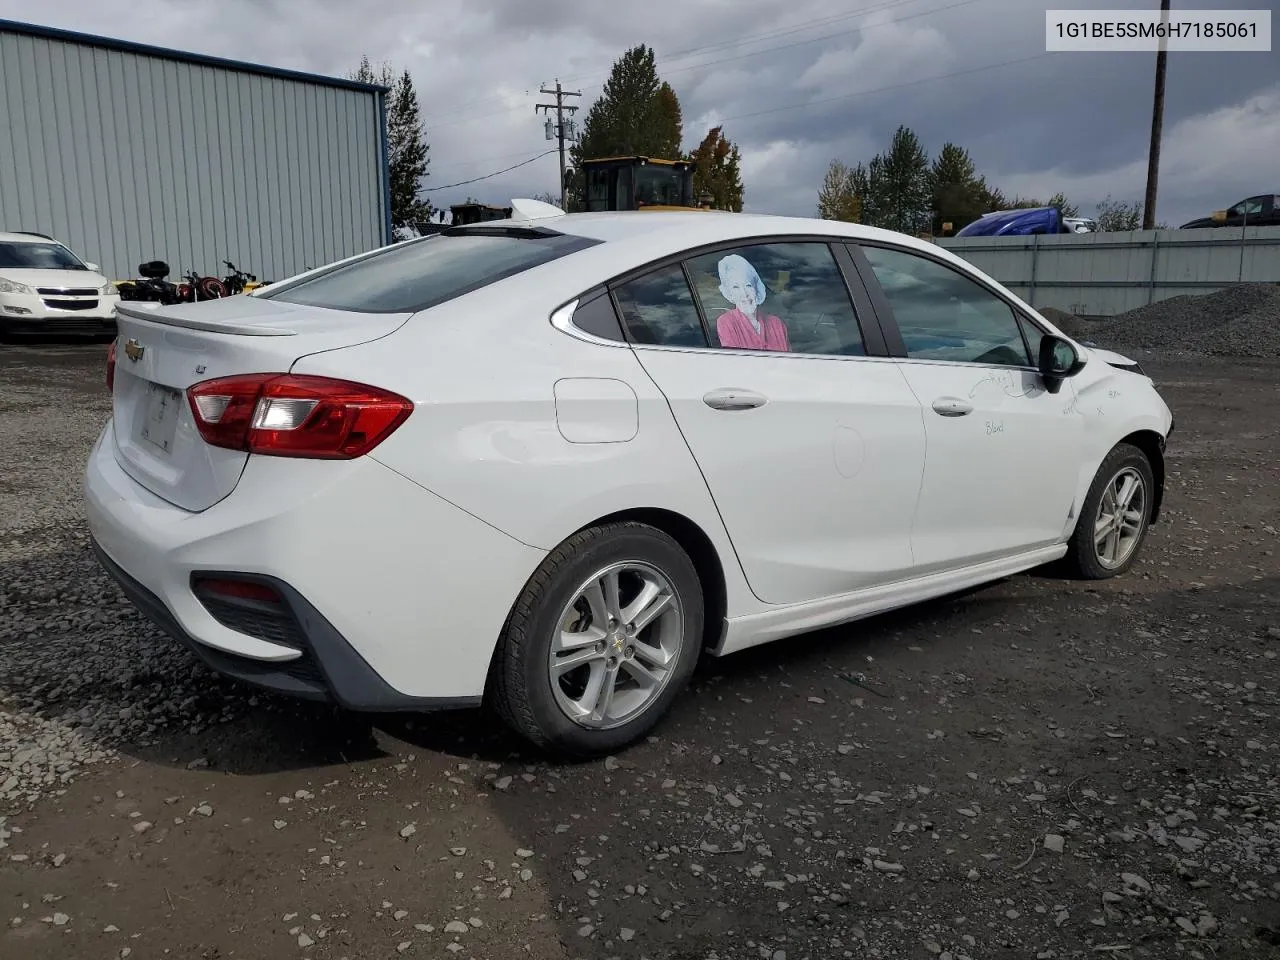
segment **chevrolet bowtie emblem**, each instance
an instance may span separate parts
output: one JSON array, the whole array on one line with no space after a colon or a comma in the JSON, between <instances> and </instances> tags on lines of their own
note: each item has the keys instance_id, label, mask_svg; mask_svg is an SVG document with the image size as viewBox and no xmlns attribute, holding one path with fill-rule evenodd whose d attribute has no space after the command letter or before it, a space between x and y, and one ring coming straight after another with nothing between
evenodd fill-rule
<instances>
[{"instance_id":1,"label":"chevrolet bowtie emblem","mask_svg":"<svg viewBox=\"0 0 1280 960\"><path fill-rule=\"evenodd\" d=\"M135 339L130 338L125 345L125 354L132 362L136 362L142 357L145 352L145 348Z\"/></svg>"}]
</instances>

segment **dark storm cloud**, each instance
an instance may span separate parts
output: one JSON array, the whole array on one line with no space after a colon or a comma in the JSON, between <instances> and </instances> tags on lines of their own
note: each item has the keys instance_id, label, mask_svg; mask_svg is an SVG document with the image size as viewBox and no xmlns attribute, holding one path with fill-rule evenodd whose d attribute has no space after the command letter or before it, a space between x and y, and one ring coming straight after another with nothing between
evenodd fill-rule
<instances>
[{"instance_id":1,"label":"dark storm cloud","mask_svg":"<svg viewBox=\"0 0 1280 960\"><path fill-rule=\"evenodd\" d=\"M722 122L742 151L749 209L811 215L819 182L830 158L864 162L885 146L899 123L914 128L932 154L948 139L969 148L980 169L1007 191L1047 195L1060 188L1089 211L1105 195L1137 200L1143 191L1154 57L1149 54L1044 54L1045 8L1151 9L1149 0L797 0L650 0L617 4L569 0L376 0L224 0L219 5L167 0L48 0L38 8L42 23L332 75L353 70L362 54L411 70L419 91L431 145L433 186L466 180L518 163L549 147L534 109L540 85L557 77L585 94L577 103L589 107L618 54L641 41L656 48L660 74L677 88L684 110L687 146L693 146L712 123ZM1280 137L1280 95L1263 93L1280 78L1277 54L1183 54L1170 55L1160 215L1176 223L1254 192L1273 189L1274 145ZM444 206L470 195L497 202L557 188L557 162L552 155L488 180L430 194ZM32 18L28 0L0 0L0 17ZM1234 9L1240 0L1195 0L1198 9ZM1029 62L978 70L1027 57Z\"/></svg>"}]
</instances>

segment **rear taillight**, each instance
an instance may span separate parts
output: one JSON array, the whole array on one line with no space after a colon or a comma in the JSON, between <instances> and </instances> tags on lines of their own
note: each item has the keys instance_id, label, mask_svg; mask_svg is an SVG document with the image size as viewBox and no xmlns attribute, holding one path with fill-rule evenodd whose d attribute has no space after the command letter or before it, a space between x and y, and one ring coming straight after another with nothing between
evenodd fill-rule
<instances>
[{"instance_id":1,"label":"rear taillight","mask_svg":"<svg viewBox=\"0 0 1280 960\"><path fill-rule=\"evenodd\" d=\"M413 403L400 395L362 384L316 376L271 373L233 376L201 382L188 389L188 400L198 429L206 444L263 455L332 459L353 459L369 452L400 426L413 410Z\"/></svg>"},{"instance_id":2,"label":"rear taillight","mask_svg":"<svg viewBox=\"0 0 1280 960\"><path fill-rule=\"evenodd\" d=\"M106 370L105 380L107 389L109 393L113 393L116 362L116 341L113 340L110 344L107 351Z\"/></svg>"}]
</instances>

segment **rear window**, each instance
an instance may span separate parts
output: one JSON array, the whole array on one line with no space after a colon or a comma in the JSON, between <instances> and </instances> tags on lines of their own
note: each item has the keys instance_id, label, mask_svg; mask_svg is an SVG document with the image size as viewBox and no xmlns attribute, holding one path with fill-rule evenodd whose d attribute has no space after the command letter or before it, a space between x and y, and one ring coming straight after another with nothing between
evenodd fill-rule
<instances>
[{"instance_id":1,"label":"rear window","mask_svg":"<svg viewBox=\"0 0 1280 960\"><path fill-rule=\"evenodd\" d=\"M260 294L265 299L338 310L374 313L404 313L421 311L595 244L601 241L534 228L469 227L395 245L378 253Z\"/></svg>"}]
</instances>

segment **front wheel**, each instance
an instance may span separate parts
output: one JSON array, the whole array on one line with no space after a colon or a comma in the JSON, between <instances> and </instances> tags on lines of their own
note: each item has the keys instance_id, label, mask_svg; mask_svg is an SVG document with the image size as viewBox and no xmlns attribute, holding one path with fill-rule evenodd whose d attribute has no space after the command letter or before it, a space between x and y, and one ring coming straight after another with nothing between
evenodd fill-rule
<instances>
[{"instance_id":1,"label":"front wheel","mask_svg":"<svg viewBox=\"0 0 1280 960\"><path fill-rule=\"evenodd\" d=\"M1148 532L1155 489L1152 469L1145 452L1129 444L1118 444L1105 458L1097 473L1086 497L1070 543L1066 561L1072 573L1084 579L1106 579L1122 574L1133 566Z\"/></svg>"},{"instance_id":2,"label":"front wheel","mask_svg":"<svg viewBox=\"0 0 1280 960\"><path fill-rule=\"evenodd\" d=\"M703 594L695 567L676 541L661 530L633 521L591 527L574 535L550 553L518 597L501 636L491 672L488 695L491 706L517 732L539 747L570 757L608 754L637 741L654 727L687 682L698 660L703 630Z\"/></svg>"}]
</instances>

